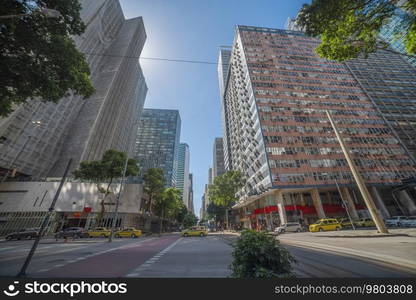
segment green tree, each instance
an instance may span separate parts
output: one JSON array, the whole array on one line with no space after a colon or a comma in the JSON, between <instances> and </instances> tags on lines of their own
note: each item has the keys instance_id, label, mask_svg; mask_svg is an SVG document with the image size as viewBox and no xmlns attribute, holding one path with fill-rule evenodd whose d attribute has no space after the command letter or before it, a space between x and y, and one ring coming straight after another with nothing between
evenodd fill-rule
<instances>
[{"instance_id":1,"label":"green tree","mask_svg":"<svg viewBox=\"0 0 416 300\"><path fill-rule=\"evenodd\" d=\"M188 213L188 210L182 201L181 202L179 205L177 212L175 216L175 220L182 225L185 218Z\"/></svg>"},{"instance_id":2,"label":"green tree","mask_svg":"<svg viewBox=\"0 0 416 300\"><path fill-rule=\"evenodd\" d=\"M225 213L226 224L227 230L229 225L228 218L228 209L237 201L236 194L240 188L244 186L244 181L243 174L239 171L230 170L221 175L216 177L213 184L209 186L208 192L210 201L211 201L217 205L224 207Z\"/></svg>"},{"instance_id":3,"label":"green tree","mask_svg":"<svg viewBox=\"0 0 416 300\"><path fill-rule=\"evenodd\" d=\"M192 213L188 211L188 212L185 216L183 222L183 226L186 228L196 225L198 221L198 218Z\"/></svg>"},{"instance_id":4,"label":"green tree","mask_svg":"<svg viewBox=\"0 0 416 300\"><path fill-rule=\"evenodd\" d=\"M160 220L160 230L159 234L161 234L163 230L163 219L166 217L170 217L174 216L177 211L179 206L182 201L181 196L181 191L176 188L171 187L163 190L163 191L156 199L154 204L155 212L159 216Z\"/></svg>"},{"instance_id":5,"label":"green tree","mask_svg":"<svg viewBox=\"0 0 416 300\"><path fill-rule=\"evenodd\" d=\"M63 97L73 92L87 98L93 94L94 89L89 78L90 70L83 54L78 51L71 37L82 34L85 29L85 25L82 21L80 15L81 6L78 0L2 0L0 7L0 16L6 16L24 14L28 15L11 18L0 18L0 116L6 116L12 112L15 106L26 101L31 98L38 98L42 101L56 102ZM43 8L59 10L61 16L57 18L52 18L38 12Z\"/></svg>"},{"instance_id":6,"label":"green tree","mask_svg":"<svg viewBox=\"0 0 416 300\"><path fill-rule=\"evenodd\" d=\"M238 278L272 278L293 277L292 270L292 263L296 261L285 248L280 245L279 241L272 236L262 232L258 232L251 230L245 230L233 246L234 249L232 253L233 259L230 268L232 271L231 277Z\"/></svg>"},{"instance_id":7,"label":"green tree","mask_svg":"<svg viewBox=\"0 0 416 300\"><path fill-rule=\"evenodd\" d=\"M146 173L143 178L144 180L144 188L143 186L145 193L149 196L149 200L148 209L149 213L152 213L153 200L161 195L164 190L165 182L164 174L163 169L159 168L150 168Z\"/></svg>"},{"instance_id":8,"label":"green tree","mask_svg":"<svg viewBox=\"0 0 416 300\"><path fill-rule=\"evenodd\" d=\"M122 176L123 174L125 164L127 157L125 153L110 149L105 152L102 159L98 161L87 161L81 162L80 167L73 172L74 177L78 179L96 182L100 193L104 194L104 196L100 203L101 209L98 218L100 221L103 217L105 212L105 200L110 193L110 187L114 179ZM137 175L139 170L137 161L133 159L128 159L126 171L126 176L133 176ZM108 181L106 189L101 186L103 181Z\"/></svg>"},{"instance_id":9,"label":"green tree","mask_svg":"<svg viewBox=\"0 0 416 300\"><path fill-rule=\"evenodd\" d=\"M216 204L212 202L208 205L207 210L208 217L214 219L216 224L224 222L225 208L224 206L216 205Z\"/></svg>"},{"instance_id":10,"label":"green tree","mask_svg":"<svg viewBox=\"0 0 416 300\"><path fill-rule=\"evenodd\" d=\"M342 61L355 58L361 55L366 57L380 48L387 49L388 44L379 40L379 34L382 27L391 20L391 18L397 15L401 16L400 26L395 27L397 28L395 34L398 36L404 36L404 42L408 55L416 55L416 0L409 0L405 2L398 0L357 0L353 1L349 0L312 0L312 4L304 4L299 13L296 20L299 26L304 29L307 35L321 38L321 43L315 50L320 56L331 60ZM405 13L396 8L401 8L409 13Z\"/></svg>"}]
</instances>

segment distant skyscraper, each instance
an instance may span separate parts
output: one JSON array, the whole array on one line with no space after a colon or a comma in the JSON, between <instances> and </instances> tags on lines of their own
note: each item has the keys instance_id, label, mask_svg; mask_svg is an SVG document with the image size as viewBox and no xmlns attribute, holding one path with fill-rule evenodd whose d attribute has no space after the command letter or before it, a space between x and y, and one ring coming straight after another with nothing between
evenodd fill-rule
<instances>
[{"instance_id":1,"label":"distant skyscraper","mask_svg":"<svg viewBox=\"0 0 416 300\"><path fill-rule=\"evenodd\" d=\"M225 173L224 159L223 138L215 138L213 150L213 170L212 168L213 176L212 174L214 180L217 176L223 175L221 174Z\"/></svg>"},{"instance_id":2,"label":"distant skyscraper","mask_svg":"<svg viewBox=\"0 0 416 300\"><path fill-rule=\"evenodd\" d=\"M218 74L220 95L221 107L221 115L223 131L225 138L228 133L227 122L228 124L226 112L224 105L224 98L223 100L224 95L225 87L227 83L229 67L230 65L231 51L231 47L227 46L220 47L218 62L218 68L217 70ZM223 141L224 154L224 169L229 170L231 165L230 150L227 142L228 140L226 137Z\"/></svg>"},{"instance_id":3,"label":"distant skyscraper","mask_svg":"<svg viewBox=\"0 0 416 300\"><path fill-rule=\"evenodd\" d=\"M178 170L177 175L176 186L181 192L183 202L189 210L189 171L190 157L189 146L185 143L180 143L179 147L178 158Z\"/></svg>"},{"instance_id":4,"label":"distant skyscraper","mask_svg":"<svg viewBox=\"0 0 416 300\"><path fill-rule=\"evenodd\" d=\"M188 210L194 213L193 195L193 175L191 172L189 175L189 184L188 203Z\"/></svg>"},{"instance_id":5,"label":"distant skyscraper","mask_svg":"<svg viewBox=\"0 0 416 300\"><path fill-rule=\"evenodd\" d=\"M401 191L399 207L392 199L393 188L400 184L401 180L415 175L415 164L374 105L367 90L363 88L352 64L333 62L318 57L314 50L319 43L319 39L308 37L301 32L249 26L237 26L224 100L227 118L227 136L233 170L240 170L246 177L245 187L238 192L239 201L233 208L238 209L242 220L256 222L256 215L275 212L281 223L302 219L307 223L326 216L346 216L338 190L338 183L343 199L348 199L350 211L356 218L367 213L363 204L340 146L326 115L326 111L330 111L345 140L354 156L354 160L371 191L378 208L385 217L399 213L404 206L407 214L416 212L416 205L407 192ZM391 78L393 72L383 77L387 84L377 91L381 98L389 80L401 81L402 87L395 92L405 94L408 90L416 89L415 81L411 82L406 78ZM397 71L405 67L396 58L391 58L398 64ZM374 59L373 66L384 64ZM365 69L360 61L357 69ZM382 67L373 72L385 72ZM386 93L386 98L392 98L392 94Z\"/></svg>"},{"instance_id":6,"label":"distant skyscraper","mask_svg":"<svg viewBox=\"0 0 416 300\"><path fill-rule=\"evenodd\" d=\"M85 53L91 72L91 79L96 91L89 99L83 100L80 96L70 95L62 99L58 103L42 102L34 100L25 105L21 105L8 117L0 120L0 135L4 141L3 145L0 149L0 173L4 173L19 152L20 154L13 167L17 168L18 173L34 177L55 176L62 176L69 159L73 159L71 171L78 167L80 162L100 159L106 150L111 149L132 153L134 141L147 90L138 58L145 42L146 36L142 17L125 20L118 0L109 0L97 1L81 0L81 18L87 26L84 34L73 37L78 50ZM104 55L88 55L93 52Z\"/></svg>"},{"instance_id":7,"label":"distant skyscraper","mask_svg":"<svg viewBox=\"0 0 416 300\"><path fill-rule=\"evenodd\" d=\"M392 17L391 20L382 27L380 32L380 36L383 40L389 44L392 49L397 51L401 53L406 53L405 44L404 45L405 36L403 30L402 23L405 18L407 13L400 9L396 9L398 14ZM403 59L406 60L416 68L416 58L403 55Z\"/></svg>"},{"instance_id":8,"label":"distant skyscraper","mask_svg":"<svg viewBox=\"0 0 416 300\"><path fill-rule=\"evenodd\" d=\"M141 118L137 135L135 154L136 158L139 162L141 176L143 176L149 168L160 168L164 170L164 174L166 181L166 186L176 186L178 162L178 155L180 135L181 123L180 115L178 110L156 109L144 109Z\"/></svg>"}]
</instances>

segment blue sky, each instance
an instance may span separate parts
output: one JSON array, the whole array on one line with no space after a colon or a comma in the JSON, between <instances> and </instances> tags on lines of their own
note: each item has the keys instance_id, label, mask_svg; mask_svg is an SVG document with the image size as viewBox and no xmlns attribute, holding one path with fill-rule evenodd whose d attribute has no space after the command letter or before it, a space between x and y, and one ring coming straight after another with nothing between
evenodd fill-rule
<instances>
[{"instance_id":1,"label":"blue sky","mask_svg":"<svg viewBox=\"0 0 416 300\"><path fill-rule=\"evenodd\" d=\"M283 28L288 16L293 17L307 0L150 0L120 0L126 19L142 15L147 35L147 40L142 53L142 57L154 57L217 62L219 45L232 45L236 25L244 25L261 26L275 28ZM196 215L198 216L205 184L208 180L208 169L212 164L212 153L214 138L222 135L218 81L216 65L209 65L147 60L142 59L141 63L149 90L145 102L145 108L152 108L179 109L182 122L181 141L189 144L191 157L190 170L194 175L194 206Z\"/></svg>"}]
</instances>

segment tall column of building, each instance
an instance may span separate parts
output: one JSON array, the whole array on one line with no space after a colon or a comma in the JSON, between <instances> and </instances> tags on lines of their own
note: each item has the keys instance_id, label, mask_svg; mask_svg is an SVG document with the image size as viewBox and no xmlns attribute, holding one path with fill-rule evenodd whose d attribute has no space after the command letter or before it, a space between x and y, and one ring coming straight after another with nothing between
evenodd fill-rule
<instances>
[{"instance_id":1,"label":"tall column of building","mask_svg":"<svg viewBox=\"0 0 416 300\"><path fill-rule=\"evenodd\" d=\"M212 170L213 174L213 179L215 179L215 177L219 176L225 173L224 156L224 149L223 138L215 138L213 150L213 166Z\"/></svg>"}]
</instances>

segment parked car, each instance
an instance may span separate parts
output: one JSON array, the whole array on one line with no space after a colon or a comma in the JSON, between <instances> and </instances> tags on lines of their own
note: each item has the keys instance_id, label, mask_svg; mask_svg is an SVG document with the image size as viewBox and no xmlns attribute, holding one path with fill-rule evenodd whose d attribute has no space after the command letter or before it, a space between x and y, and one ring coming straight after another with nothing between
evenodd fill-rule
<instances>
[{"instance_id":1,"label":"parked car","mask_svg":"<svg viewBox=\"0 0 416 300\"><path fill-rule=\"evenodd\" d=\"M25 228L15 232L13 232L7 235L6 236L5 238L7 241L14 240L29 239L37 237L39 234L39 228Z\"/></svg>"},{"instance_id":2,"label":"parked car","mask_svg":"<svg viewBox=\"0 0 416 300\"><path fill-rule=\"evenodd\" d=\"M186 229L182 231L181 235L185 237L192 236L199 236L203 237L207 235L208 235L208 231L207 231L206 227L202 226L193 226L192 228Z\"/></svg>"},{"instance_id":3,"label":"parked car","mask_svg":"<svg viewBox=\"0 0 416 300\"><path fill-rule=\"evenodd\" d=\"M374 227L375 225L374 221L370 218L363 218L361 219L356 222L357 224L357 226L362 227Z\"/></svg>"},{"instance_id":4,"label":"parked car","mask_svg":"<svg viewBox=\"0 0 416 300\"><path fill-rule=\"evenodd\" d=\"M337 221L341 224L342 228L352 228L352 223L355 226L357 226L357 222L353 220L351 224L351 220L348 218L342 218Z\"/></svg>"},{"instance_id":5,"label":"parked car","mask_svg":"<svg viewBox=\"0 0 416 300\"><path fill-rule=\"evenodd\" d=\"M62 238L69 238L67 237L74 238L81 238L86 237L88 236L84 228L78 227L68 227L59 232L55 234L55 238L57 239Z\"/></svg>"},{"instance_id":6,"label":"parked car","mask_svg":"<svg viewBox=\"0 0 416 300\"><path fill-rule=\"evenodd\" d=\"M408 218L402 221L401 222L402 226L407 227L416 227L416 216L409 216Z\"/></svg>"},{"instance_id":7,"label":"parked car","mask_svg":"<svg viewBox=\"0 0 416 300\"><path fill-rule=\"evenodd\" d=\"M137 229L133 227L128 227L126 228L125 228L116 232L115 235L116 238L127 237L137 238L138 237L142 235L142 234L141 230Z\"/></svg>"},{"instance_id":8,"label":"parked car","mask_svg":"<svg viewBox=\"0 0 416 300\"><path fill-rule=\"evenodd\" d=\"M282 225L276 228L275 229L274 231L279 234L287 232L300 232L302 231L302 227L300 223L296 222L289 222L287 223Z\"/></svg>"},{"instance_id":9,"label":"parked car","mask_svg":"<svg viewBox=\"0 0 416 300\"><path fill-rule=\"evenodd\" d=\"M340 230L341 228L341 224L335 219L321 219L316 222L316 223L309 225L309 230L310 232L327 231Z\"/></svg>"},{"instance_id":10,"label":"parked car","mask_svg":"<svg viewBox=\"0 0 416 300\"><path fill-rule=\"evenodd\" d=\"M385 222L386 226L391 227L402 227L403 222L405 219L406 221L408 217L404 216L394 216L390 218L387 218Z\"/></svg>"},{"instance_id":11,"label":"parked car","mask_svg":"<svg viewBox=\"0 0 416 300\"><path fill-rule=\"evenodd\" d=\"M109 237L111 233L111 230L104 227L98 227L87 231L86 234L87 236L91 238L94 237Z\"/></svg>"}]
</instances>

